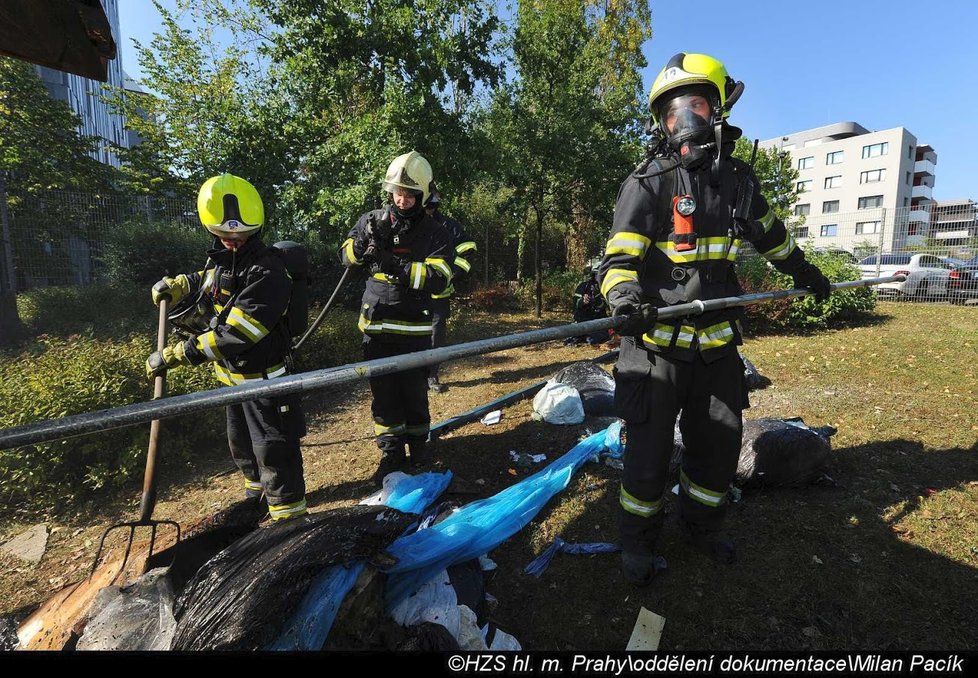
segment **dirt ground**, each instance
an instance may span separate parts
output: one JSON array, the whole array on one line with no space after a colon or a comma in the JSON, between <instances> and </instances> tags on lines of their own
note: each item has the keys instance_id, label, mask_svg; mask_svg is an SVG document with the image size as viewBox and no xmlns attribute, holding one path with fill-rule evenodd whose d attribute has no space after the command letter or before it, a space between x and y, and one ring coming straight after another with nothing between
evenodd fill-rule
<instances>
[{"instance_id":1,"label":"dirt ground","mask_svg":"<svg viewBox=\"0 0 978 678\"><path fill-rule=\"evenodd\" d=\"M934 444L925 437L869 442L843 429L831 471L845 482L751 496L731 508L728 524L741 547L737 564L727 568L710 562L681 543L671 516L661 539L669 567L649 588L637 589L623 582L617 554L577 556L559 554L540 579L523 574L523 568L558 536L570 542L617 542L616 514L619 470L589 462L526 528L489 554L499 566L488 578L486 590L499 600L490 618L529 650L624 649L641 606L667 618L660 649L959 649L976 645L972 603L978 587L967 541L974 539L974 526L965 528L961 544L941 548L913 536L914 531L924 537L933 508L957 502L956 517L968 516L978 494L977 449ZM513 467L510 450L557 457L604 422L587 421L577 426L555 426L532 420L529 399L505 408L500 424L489 427L475 421L447 434L432 445L435 470L450 469L458 480L449 497L461 503L491 495L535 471ZM367 384L360 383L306 400L309 433L303 442L308 498L314 511L355 503L373 491L369 479L380 457L373 443ZM94 504L72 516L46 517L50 536L43 560L36 568L0 552L0 612L20 617L58 589L86 574L102 531L115 520L132 519L138 511L138 493ZM596 357L606 349L550 343L472 358L442 366L442 379L450 390L430 397L432 421L437 422L552 375L566 364ZM822 338L773 338L747 343L746 353L775 385L753 394L748 417L804 415L811 426L861 418L858 409L879 410L889 399L872 388L851 393L862 404L841 403L836 410L825 397L813 399L804 374L784 360L789 340L826 357L850 334ZM190 468L164 469L155 517L192 521L233 503L241 494L241 483L222 450L201 450L199 462ZM497 335L566 322L563 317L476 313L452 330L450 341ZM910 316L891 318L887 336L904 338L920 321ZM0 542L34 524L26 521L1 527ZM844 382L851 368L841 365L837 376L823 368L820 379ZM977 396L973 372L958 391ZM969 400L960 404L962 416L973 410ZM972 329L971 316L960 321Z\"/></svg>"}]
</instances>

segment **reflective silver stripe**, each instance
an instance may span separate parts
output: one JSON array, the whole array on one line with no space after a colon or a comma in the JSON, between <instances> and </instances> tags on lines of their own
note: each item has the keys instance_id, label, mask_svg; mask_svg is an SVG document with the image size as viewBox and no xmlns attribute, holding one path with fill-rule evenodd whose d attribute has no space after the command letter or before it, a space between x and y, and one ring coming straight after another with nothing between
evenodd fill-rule
<instances>
[{"instance_id":1,"label":"reflective silver stripe","mask_svg":"<svg viewBox=\"0 0 978 678\"><path fill-rule=\"evenodd\" d=\"M250 490L261 491L262 487L261 483L257 481L251 481L245 478L244 482L244 486L246 490Z\"/></svg>"},{"instance_id":2,"label":"reflective silver stripe","mask_svg":"<svg viewBox=\"0 0 978 678\"><path fill-rule=\"evenodd\" d=\"M410 285L412 289L422 289L424 285L426 277L426 273L425 264L418 262L411 262L410 269L411 273L410 276L411 280Z\"/></svg>"},{"instance_id":3,"label":"reflective silver stripe","mask_svg":"<svg viewBox=\"0 0 978 678\"><path fill-rule=\"evenodd\" d=\"M214 361L223 359L223 355L218 348L216 342L216 333L212 330L198 336L195 345L197 349L205 354L210 360Z\"/></svg>"},{"instance_id":4,"label":"reflective silver stripe","mask_svg":"<svg viewBox=\"0 0 978 678\"><path fill-rule=\"evenodd\" d=\"M650 517L654 515L661 509L662 503L662 498L656 501L650 502L643 501L636 498L625 490L623 486L620 489L620 494L619 498L620 504L624 510L640 517Z\"/></svg>"},{"instance_id":5,"label":"reflective silver stripe","mask_svg":"<svg viewBox=\"0 0 978 678\"><path fill-rule=\"evenodd\" d=\"M256 343L266 336L270 332L261 323L249 315L245 313L238 307L233 307L228 316L227 324L240 330L249 338Z\"/></svg>"},{"instance_id":6,"label":"reflective silver stripe","mask_svg":"<svg viewBox=\"0 0 978 678\"><path fill-rule=\"evenodd\" d=\"M651 243L650 239L637 233L629 232L619 232L612 235L606 244L605 255L618 254L626 254L637 257L643 258Z\"/></svg>"},{"instance_id":7,"label":"reflective silver stripe","mask_svg":"<svg viewBox=\"0 0 978 678\"><path fill-rule=\"evenodd\" d=\"M454 265L462 269L468 273L471 269L471 264L465 259L459 256L454 259Z\"/></svg>"},{"instance_id":8,"label":"reflective silver stripe","mask_svg":"<svg viewBox=\"0 0 978 678\"><path fill-rule=\"evenodd\" d=\"M405 432L406 428L405 424L401 423L393 426L386 426L376 423L374 425L374 432L376 436L387 435L396 435Z\"/></svg>"},{"instance_id":9,"label":"reflective silver stripe","mask_svg":"<svg viewBox=\"0 0 978 678\"><path fill-rule=\"evenodd\" d=\"M431 322L423 323L411 323L407 321L371 321L361 315L358 325L362 332L373 333L390 332L404 334L429 334L433 331L433 326Z\"/></svg>"},{"instance_id":10,"label":"reflective silver stripe","mask_svg":"<svg viewBox=\"0 0 978 678\"><path fill-rule=\"evenodd\" d=\"M734 331L728 320L723 322L697 331L700 347L706 349L719 347L728 344L734 337Z\"/></svg>"},{"instance_id":11,"label":"reflective silver stripe","mask_svg":"<svg viewBox=\"0 0 978 678\"><path fill-rule=\"evenodd\" d=\"M775 221L775 215L773 210L769 209L767 213L762 217L758 220L763 227L765 233L768 232Z\"/></svg>"},{"instance_id":12,"label":"reflective silver stripe","mask_svg":"<svg viewBox=\"0 0 978 678\"><path fill-rule=\"evenodd\" d=\"M712 507L717 507L721 505L726 495L726 492L719 493L697 485L688 479L684 471L680 473L680 483L683 489L690 498L702 504Z\"/></svg>"},{"instance_id":13,"label":"reflective silver stripe","mask_svg":"<svg viewBox=\"0 0 978 678\"><path fill-rule=\"evenodd\" d=\"M478 245L473 241L465 241L456 246L455 250L457 254L461 254L467 251L472 250L476 250Z\"/></svg>"},{"instance_id":14,"label":"reflective silver stripe","mask_svg":"<svg viewBox=\"0 0 978 678\"><path fill-rule=\"evenodd\" d=\"M274 506L269 503L269 515L273 520L277 520L301 515L307 512L307 503L304 498L298 502L284 505L278 505Z\"/></svg>"},{"instance_id":15,"label":"reflective silver stripe","mask_svg":"<svg viewBox=\"0 0 978 678\"><path fill-rule=\"evenodd\" d=\"M219 363L214 363L215 374L219 381L227 385L234 385L257 380L264 379L265 375L261 373L247 374L233 373ZM273 367L266 375L269 379L285 375L287 372L285 364Z\"/></svg>"},{"instance_id":16,"label":"reflective silver stripe","mask_svg":"<svg viewBox=\"0 0 978 678\"><path fill-rule=\"evenodd\" d=\"M779 261L788 257L796 246L796 244L790 232L785 235L786 236L785 240L779 245L769 250L762 253L767 259Z\"/></svg>"},{"instance_id":17,"label":"reflective silver stripe","mask_svg":"<svg viewBox=\"0 0 978 678\"><path fill-rule=\"evenodd\" d=\"M424 262L431 266L445 276L447 280L451 280L452 274L452 270L445 260L440 258L428 258Z\"/></svg>"},{"instance_id":18,"label":"reflective silver stripe","mask_svg":"<svg viewBox=\"0 0 978 678\"><path fill-rule=\"evenodd\" d=\"M644 334L643 340L660 346L667 347L671 344L673 335L675 331L675 325L657 323L654 327L652 334ZM683 348L690 348L694 335L694 328L687 325L682 325L676 341L676 346Z\"/></svg>"},{"instance_id":19,"label":"reflective silver stripe","mask_svg":"<svg viewBox=\"0 0 978 678\"><path fill-rule=\"evenodd\" d=\"M627 269L613 268L609 270L601 284L601 292L603 296L607 297L612 288L616 285L627 281L634 282L638 282L638 276L637 272Z\"/></svg>"}]
</instances>

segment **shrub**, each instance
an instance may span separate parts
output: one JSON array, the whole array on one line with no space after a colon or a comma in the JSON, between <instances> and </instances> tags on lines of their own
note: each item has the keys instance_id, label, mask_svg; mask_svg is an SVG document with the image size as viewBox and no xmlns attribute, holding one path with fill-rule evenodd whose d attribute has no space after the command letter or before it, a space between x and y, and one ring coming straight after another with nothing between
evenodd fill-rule
<instances>
[{"instance_id":1,"label":"shrub","mask_svg":"<svg viewBox=\"0 0 978 678\"><path fill-rule=\"evenodd\" d=\"M152 338L135 337L121 342L98 340L75 335L64 339L42 336L21 355L5 362L0 387L0 427L7 427L146 401L153 391L143 372L144 361L152 348ZM144 469L149 425L117 429L53 442L0 451L0 491L7 505L20 502L39 507L43 503L67 504L94 490L119 486L140 475ZM189 459L192 452L203 444L216 443L222 429L220 414L210 411L165 422L161 440L167 458ZM168 375L168 393L177 394L213 388L217 385L208 366L175 370Z\"/></svg>"},{"instance_id":2,"label":"shrub","mask_svg":"<svg viewBox=\"0 0 978 678\"><path fill-rule=\"evenodd\" d=\"M144 333L150 337L155 336L158 314L150 299L149 285L115 286L105 283L81 286L37 288L17 295L17 305L19 316L32 335L46 334L64 337L74 334L80 334L104 338L126 336L135 332Z\"/></svg>"},{"instance_id":3,"label":"shrub","mask_svg":"<svg viewBox=\"0 0 978 678\"><path fill-rule=\"evenodd\" d=\"M492 286L478 287L474 289L464 298L457 299L467 307L476 310L499 310L512 308L518 304L511 288L505 285L494 285Z\"/></svg>"},{"instance_id":4,"label":"shrub","mask_svg":"<svg viewBox=\"0 0 978 678\"><path fill-rule=\"evenodd\" d=\"M851 319L875 309L876 299L869 288L853 288L834 292L826 302L818 302L812 295L788 300L777 300L745 307L746 316L753 329L816 329L826 327L836 322ZM752 293L793 288L792 277L778 272L761 257L751 257L737 262L739 277L746 293ZM860 270L847 261L845 257L832 253L806 252L806 258L822 270L832 283L861 279Z\"/></svg>"},{"instance_id":5,"label":"shrub","mask_svg":"<svg viewBox=\"0 0 978 678\"><path fill-rule=\"evenodd\" d=\"M583 280L583 274L575 271L560 270L548 273L542 280L542 306L544 310L573 312L574 304L573 293L578 284ZM536 292L535 279L528 279L517 289L517 297L524 308L531 308L535 306Z\"/></svg>"},{"instance_id":6,"label":"shrub","mask_svg":"<svg viewBox=\"0 0 978 678\"><path fill-rule=\"evenodd\" d=\"M206 252L212 245L214 238L201 227L195 228L180 224L131 220L119 225L108 233L99 261L101 266L100 277L106 282L117 287L137 286L146 289L164 276L201 270L206 262Z\"/></svg>"}]
</instances>

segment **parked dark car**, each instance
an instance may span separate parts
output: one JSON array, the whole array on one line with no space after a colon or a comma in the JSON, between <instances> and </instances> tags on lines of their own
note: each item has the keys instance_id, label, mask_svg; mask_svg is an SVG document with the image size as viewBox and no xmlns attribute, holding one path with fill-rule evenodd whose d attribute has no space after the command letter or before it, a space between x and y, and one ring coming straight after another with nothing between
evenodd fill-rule
<instances>
[{"instance_id":1,"label":"parked dark car","mask_svg":"<svg viewBox=\"0 0 978 678\"><path fill-rule=\"evenodd\" d=\"M951 266L947 288L948 300L955 304L963 304L970 300L978 300L978 256L965 261L945 257L945 262Z\"/></svg>"}]
</instances>

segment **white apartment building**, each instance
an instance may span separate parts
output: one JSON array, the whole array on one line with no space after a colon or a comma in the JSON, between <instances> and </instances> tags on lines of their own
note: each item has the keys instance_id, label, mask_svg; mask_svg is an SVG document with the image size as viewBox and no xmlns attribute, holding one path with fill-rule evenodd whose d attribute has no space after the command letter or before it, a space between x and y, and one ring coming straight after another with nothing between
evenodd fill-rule
<instances>
[{"instance_id":1,"label":"white apartment building","mask_svg":"<svg viewBox=\"0 0 978 678\"><path fill-rule=\"evenodd\" d=\"M798 240L812 239L816 247L842 247L848 249L868 249L872 245L885 251L896 251L923 239L929 230L937 156L930 146L918 143L916 137L903 127L873 132L854 122L841 122L761 142L759 147L787 152L799 174L797 186L800 194L793 207L795 215L803 218L795 230Z\"/></svg>"},{"instance_id":2,"label":"white apartment building","mask_svg":"<svg viewBox=\"0 0 978 678\"><path fill-rule=\"evenodd\" d=\"M124 147L129 147L129 137L123 116L113 114L107 105L100 100L103 83L91 79L41 66L35 67L51 97L66 102L81 119L80 133L85 136L100 137ZM122 69L121 46L116 58L107 62L107 85L120 89L124 87L125 75ZM118 14L118 0L100 0L110 25L117 46L122 44ZM121 161L109 150L108 144L101 144L93 156L103 163L118 167Z\"/></svg>"}]
</instances>

